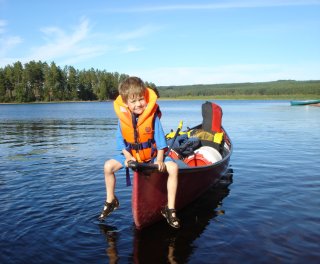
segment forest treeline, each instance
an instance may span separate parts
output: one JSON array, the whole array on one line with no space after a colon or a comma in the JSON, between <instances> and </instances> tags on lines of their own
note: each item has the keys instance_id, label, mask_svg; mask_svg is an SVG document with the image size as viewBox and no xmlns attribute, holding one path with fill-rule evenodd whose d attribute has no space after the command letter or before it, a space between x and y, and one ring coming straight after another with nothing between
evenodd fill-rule
<instances>
[{"instance_id":1,"label":"forest treeline","mask_svg":"<svg viewBox=\"0 0 320 264\"><path fill-rule=\"evenodd\" d=\"M21 102L39 102L62 101L77 101L100 100L107 100L116 98L118 94L118 86L121 81L129 76L127 74L111 73L104 70L97 70L93 69L87 70L77 70L71 66L66 66L63 68L57 66L53 61L50 65L45 62L37 61L39 62L31 61L23 65L18 61L12 65L8 65L0 69L0 103ZM148 86L155 87L154 83L146 83Z\"/></svg>"},{"instance_id":2,"label":"forest treeline","mask_svg":"<svg viewBox=\"0 0 320 264\"><path fill-rule=\"evenodd\" d=\"M320 81L305 81L283 80L271 82L244 83L224 84L200 85L174 86L168 86L158 87L158 91L162 97L176 98L189 97L222 97L239 98L262 97L270 97L275 98L283 96L294 98L298 96L313 98L320 98Z\"/></svg>"},{"instance_id":3,"label":"forest treeline","mask_svg":"<svg viewBox=\"0 0 320 264\"><path fill-rule=\"evenodd\" d=\"M27 102L76 101L101 100L110 100L115 99L118 94L118 84L129 76L127 74L111 73L104 70L99 70L91 68L90 70L78 70L71 66L59 67L53 62L49 64L39 61L37 62L33 61L23 64L19 61L0 69L0 103ZM221 97L236 98L259 97L278 97L285 96L294 98L298 96L312 98L320 98L320 81L304 81L282 80L283 81L252 83L217 84L207 85L167 86L156 87L154 83L146 81L146 85L156 90L162 98L172 98Z\"/></svg>"}]
</instances>

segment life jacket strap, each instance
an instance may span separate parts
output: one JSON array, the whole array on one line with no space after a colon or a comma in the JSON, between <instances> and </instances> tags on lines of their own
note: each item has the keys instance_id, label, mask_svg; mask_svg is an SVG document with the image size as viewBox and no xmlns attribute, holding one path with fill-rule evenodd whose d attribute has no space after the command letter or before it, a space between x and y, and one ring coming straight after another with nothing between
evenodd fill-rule
<instances>
[{"instance_id":1,"label":"life jacket strap","mask_svg":"<svg viewBox=\"0 0 320 264\"><path fill-rule=\"evenodd\" d=\"M129 167L126 167L126 184L127 188L129 186L131 186L131 182L130 175Z\"/></svg>"},{"instance_id":2,"label":"life jacket strap","mask_svg":"<svg viewBox=\"0 0 320 264\"><path fill-rule=\"evenodd\" d=\"M133 150L137 151L148 148L152 148L153 144L155 143L154 139L149 139L148 141L140 143L131 143L125 142L126 148L126 150Z\"/></svg>"}]
</instances>

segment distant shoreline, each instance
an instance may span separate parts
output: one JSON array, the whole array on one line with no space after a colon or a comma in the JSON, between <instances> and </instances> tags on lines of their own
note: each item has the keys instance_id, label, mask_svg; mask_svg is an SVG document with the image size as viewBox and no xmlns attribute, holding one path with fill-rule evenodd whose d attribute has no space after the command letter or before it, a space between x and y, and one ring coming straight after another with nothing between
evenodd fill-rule
<instances>
[{"instance_id":1,"label":"distant shoreline","mask_svg":"<svg viewBox=\"0 0 320 264\"><path fill-rule=\"evenodd\" d=\"M0 103L0 105L5 105L22 104L50 104L67 103L82 103L99 102L109 102L113 100L98 101L100 100L93 100L91 101L53 101L47 102L43 101L29 102L12 102L4 103Z\"/></svg>"},{"instance_id":2,"label":"distant shoreline","mask_svg":"<svg viewBox=\"0 0 320 264\"><path fill-rule=\"evenodd\" d=\"M175 101L186 100L289 100L287 101L296 100L307 100L318 99L320 98L313 96L301 95L287 96L289 95L273 96L264 96L254 95L252 96L184 96L172 98L166 97L161 97L157 99L161 101L177 100ZM77 101L53 101L47 102L43 101L31 102L16 102L0 103L0 105L26 104L47 104L68 103L81 103L104 102L111 102L114 100L96 100L88 101L90 100L84 101L79 100Z\"/></svg>"}]
</instances>

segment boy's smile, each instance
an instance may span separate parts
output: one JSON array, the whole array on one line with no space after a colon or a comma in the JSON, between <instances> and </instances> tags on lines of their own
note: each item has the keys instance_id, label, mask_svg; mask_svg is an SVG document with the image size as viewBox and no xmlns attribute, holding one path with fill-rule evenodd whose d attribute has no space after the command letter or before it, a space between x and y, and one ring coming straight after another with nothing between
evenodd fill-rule
<instances>
[{"instance_id":1,"label":"boy's smile","mask_svg":"<svg viewBox=\"0 0 320 264\"><path fill-rule=\"evenodd\" d=\"M145 109L147 105L147 103L144 96L139 95L137 96L133 95L132 97L128 98L127 104L130 111L135 114L138 115L142 114Z\"/></svg>"}]
</instances>

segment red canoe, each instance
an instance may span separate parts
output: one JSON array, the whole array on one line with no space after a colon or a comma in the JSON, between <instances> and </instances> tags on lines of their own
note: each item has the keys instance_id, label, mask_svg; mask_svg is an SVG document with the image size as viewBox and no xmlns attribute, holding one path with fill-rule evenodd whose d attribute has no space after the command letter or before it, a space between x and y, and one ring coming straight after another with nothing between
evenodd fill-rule
<instances>
[{"instance_id":1,"label":"red canoe","mask_svg":"<svg viewBox=\"0 0 320 264\"><path fill-rule=\"evenodd\" d=\"M160 212L163 207L167 204L167 181L168 175L154 171L147 172L143 170L134 172L133 181L132 204L132 211L135 225L137 229L141 229L161 220L164 219ZM209 165L188 167L179 164L179 179L176 201L176 209L179 210L186 206L197 198L220 180L227 172L232 151L232 143L226 132L224 130L224 145L222 153L222 159L219 161Z\"/></svg>"}]
</instances>

